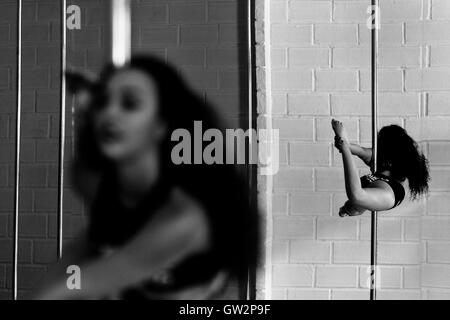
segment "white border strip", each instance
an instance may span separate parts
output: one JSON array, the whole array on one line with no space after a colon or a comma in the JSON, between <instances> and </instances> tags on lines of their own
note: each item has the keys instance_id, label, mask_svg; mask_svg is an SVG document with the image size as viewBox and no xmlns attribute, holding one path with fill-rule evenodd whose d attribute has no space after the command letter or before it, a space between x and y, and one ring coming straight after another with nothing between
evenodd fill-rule
<instances>
[{"instance_id":1,"label":"white border strip","mask_svg":"<svg viewBox=\"0 0 450 320\"><path fill-rule=\"evenodd\" d=\"M265 116L265 123L269 141L271 141L272 127L272 87L271 83L272 76L271 72L272 68L271 63L271 0L264 0L264 39L265 61L265 80L266 85L265 90L266 103ZM265 300L272 300L272 250L273 228L272 201L273 175L265 175L266 183L266 217L265 266ZM270 151L272 152L272 146L270 146Z\"/></svg>"}]
</instances>

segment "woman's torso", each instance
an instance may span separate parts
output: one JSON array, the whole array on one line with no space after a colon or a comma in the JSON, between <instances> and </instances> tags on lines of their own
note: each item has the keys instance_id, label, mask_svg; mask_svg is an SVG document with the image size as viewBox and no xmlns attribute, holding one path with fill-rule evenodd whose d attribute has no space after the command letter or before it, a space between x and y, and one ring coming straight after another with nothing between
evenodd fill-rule
<instances>
[{"instance_id":1,"label":"woman's torso","mask_svg":"<svg viewBox=\"0 0 450 320\"><path fill-rule=\"evenodd\" d=\"M387 183L391 188L394 194L395 198L395 203L393 208L401 204L405 197L405 190L401 182L388 175L388 173L375 172L377 173L371 174L366 175L361 178L361 184L363 188L367 188L368 186L376 181L383 181Z\"/></svg>"},{"instance_id":2,"label":"woman's torso","mask_svg":"<svg viewBox=\"0 0 450 320\"><path fill-rule=\"evenodd\" d=\"M139 204L133 208L127 208L120 203L117 191L115 190L113 181L104 181L97 198L91 209L91 218L89 234L91 239L98 249L99 254L108 255L118 247L124 244L135 234L139 232L143 225L158 213L161 208L172 201L171 194L174 187L167 182L160 181L157 188L153 188ZM212 244L209 249L189 256L177 264L154 273L144 282L136 286L130 286L118 293L117 298L131 299L148 298L155 299L173 294L177 292L198 284L210 281L219 272L221 264L217 252Z\"/></svg>"}]
</instances>

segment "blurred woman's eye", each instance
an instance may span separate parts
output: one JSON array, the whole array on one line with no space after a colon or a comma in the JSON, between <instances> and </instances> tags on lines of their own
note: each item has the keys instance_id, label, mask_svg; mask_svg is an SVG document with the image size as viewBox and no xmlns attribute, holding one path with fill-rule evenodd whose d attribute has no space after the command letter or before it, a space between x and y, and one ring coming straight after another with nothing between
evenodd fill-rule
<instances>
[{"instance_id":1,"label":"blurred woman's eye","mask_svg":"<svg viewBox=\"0 0 450 320\"><path fill-rule=\"evenodd\" d=\"M123 95L121 100L121 104L125 110L131 111L137 109L139 102L137 98L136 98L131 94L126 93L126 94Z\"/></svg>"},{"instance_id":2,"label":"blurred woman's eye","mask_svg":"<svg viewBox=\"0 0 450 320\"><path fill-rule=\"evenodd\" d=\"M107 105L109 100L109 96L104 92L98 92L100 93L96 94L95 99L93 102L94 107L97 111L98 110L104 109L106 105Z\"/></svg>"}]
</instances>

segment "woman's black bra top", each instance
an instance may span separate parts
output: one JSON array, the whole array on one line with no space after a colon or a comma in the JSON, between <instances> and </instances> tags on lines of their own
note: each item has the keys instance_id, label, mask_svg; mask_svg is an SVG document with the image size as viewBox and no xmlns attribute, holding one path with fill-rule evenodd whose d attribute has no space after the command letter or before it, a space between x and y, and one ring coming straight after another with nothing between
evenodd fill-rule
<instances>
[{"instance_id":1,"label":"woman's black bra top","mask_svg":"<svg viewBox=\"0 0 450 320\"><path fill-rule=\"evenodd\" d=\"M402 184L390 177L377 172L377 173L365 175L366 176L361 177L361 184L363 188L368 187L368 185L376 181L380 180L385 182L389 184L389 185L392 189L394 193L395 199L395 203L393 207L392 208L398 207L405 197L405 190Z\"/></svg>"}]
</instances>

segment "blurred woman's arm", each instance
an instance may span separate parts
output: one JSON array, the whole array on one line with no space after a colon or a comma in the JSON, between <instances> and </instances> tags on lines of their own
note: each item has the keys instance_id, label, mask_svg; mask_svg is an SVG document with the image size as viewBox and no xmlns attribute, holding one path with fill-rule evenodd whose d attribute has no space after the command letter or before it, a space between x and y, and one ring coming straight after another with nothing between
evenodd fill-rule
<instances>
[{"instance_id":1,"label":"blurred woman's arm","mask_svg":"<svg viewBox=\"0 0 450 320\"><path fill-rule=\"evenodd\" d=\"M189 255L206 249L209 242L209 228L205 214L200 206L194 205L189 200L182 205L169 205L156 217L148 222L139 233L134 236L131 240L108 257L92 260L80 265L81 275L81 290L68 290L64 282L55 283L46 293L41 296L42 299L94 299L116 293L122 289L130 286L137 285L148 279L151 275L160 270L172 266Z\"/></svg>"},{"instance_id":2,"label":"blurred woman's arm","mask_svg":"<svg viewBox=\"0 0 450 320\"><path fill-rule=\"evenodd\" d=\"M55 283L62 283L66 284L66 281L69 276L67 272L68 267L72 265L78 265L92 258L95 253L94 248L90 242L87 235L87 231L82 231L78 237L69 244L64 247L63 256L58 262L51 266L50 266L48 271L32 293L30 297L32 299L38 299L49 290L49 288L53 287Z\"/></svg>"}]
</instances>

